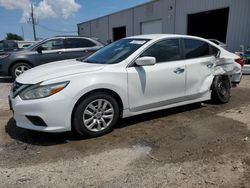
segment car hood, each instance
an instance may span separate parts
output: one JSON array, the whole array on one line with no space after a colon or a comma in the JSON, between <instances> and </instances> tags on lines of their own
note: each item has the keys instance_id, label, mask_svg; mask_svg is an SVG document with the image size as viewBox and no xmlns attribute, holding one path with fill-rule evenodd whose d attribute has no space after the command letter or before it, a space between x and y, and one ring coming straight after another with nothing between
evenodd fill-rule
<instances>
[{"instance_id":1,"label":"car hood","mask_svg":"<svg viewBox=\"0 0 250 188\"><path fill-rule=\"evenodd\" d=\"M33 68L32 69L27 71L18 77L17 77L16 81L23 84L34 84L48 80L71 75L89 72L97 71L102 69L106 65L87 63L75 60L76 59L69 59L71 60L57 61L59 62L50 63Z\"/></svg>"}]
</instances>

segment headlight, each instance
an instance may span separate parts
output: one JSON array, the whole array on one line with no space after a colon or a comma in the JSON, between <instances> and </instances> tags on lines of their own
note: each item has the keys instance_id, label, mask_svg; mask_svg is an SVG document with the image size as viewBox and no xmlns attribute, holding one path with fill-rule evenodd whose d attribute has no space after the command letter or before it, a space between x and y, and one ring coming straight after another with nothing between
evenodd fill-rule
<instances>
[{"instance_id":1,"label":"headlight","mask_svg":"<svg viewBox=\"0 0 250 188\"><path fill-rule=\"evenodd\" d=\"M0 54L0 59L3 59L8 57L10 55L8 54L2 54L1 56Z\"/></svg>"},{"instance_id":2,"label":"headlight","mask_svg":"<svg viewBox=\"0 0 250 188\"><path fill-rule=\"evenodd\" d=\"M38 99L48 97L57 93L64 89L68 84L70 82L66 81L68 82L63 82L47 85L35 85L30 87L26 89L22 92L20 94L20 98L24 100Z\"/></svg>"}]
</instances>

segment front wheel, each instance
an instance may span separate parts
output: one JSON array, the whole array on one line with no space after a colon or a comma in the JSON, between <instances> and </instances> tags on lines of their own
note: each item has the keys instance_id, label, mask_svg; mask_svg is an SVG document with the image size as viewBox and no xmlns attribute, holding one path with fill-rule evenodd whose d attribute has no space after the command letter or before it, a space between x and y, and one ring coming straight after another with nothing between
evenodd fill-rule
<instances>
[{"instance_id":1,"label":"front wheel","mask_svg":"<svg viewBox=\"0 0 250 188\"><path fill-rule=\"evenodd\" d=\"M212 95L211 99L213 102L220 103L225 103L229 102L230 98L231 91L230 82L229 78L225 76L216 76L214 79L212 86Z\"/></svg>"},{"instance_id":2,"label":"front wheel","mask_svg":"<svg viewBox=\"0 0 250 188\"><path fill-rule=\"evenodd\" d=\"M88 136L91 137L95 137L100 136L107 133L111 131L116 123L119 117L119 107L117 102L114 97L104 92L96 92L89 95L82 100L76 107L73 116L73 127L76 131L82 135Z\"/></svg>"}]
</instances>

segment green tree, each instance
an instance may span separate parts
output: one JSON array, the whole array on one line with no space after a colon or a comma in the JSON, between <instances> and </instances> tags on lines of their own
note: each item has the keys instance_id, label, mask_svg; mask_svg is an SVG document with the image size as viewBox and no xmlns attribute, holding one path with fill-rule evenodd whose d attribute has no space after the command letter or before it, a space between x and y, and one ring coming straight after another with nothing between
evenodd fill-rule
<instances>
[{"instance_id":1,"label":"green tree","mask_svg":"<svg viewBox=\"0 0 250 188\"><path fill-rule=\"evenodd\" d=\"M23 41L24 39L20 36L16 34L12 33L6 33L6 40L16 40Z\"/></svg>"}]
</instances>

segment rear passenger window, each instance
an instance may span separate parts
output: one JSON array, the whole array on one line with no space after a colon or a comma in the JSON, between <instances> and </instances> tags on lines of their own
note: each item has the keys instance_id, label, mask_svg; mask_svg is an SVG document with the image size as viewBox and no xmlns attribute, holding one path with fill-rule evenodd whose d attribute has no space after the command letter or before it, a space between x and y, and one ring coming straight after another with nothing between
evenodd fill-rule
<instances>
[{"instance_id":1,"label":"rear passenger window","mask_svg":"<svg viewBox=\"0 0 250 188\"><path fill-rule=\"evenodd\" d=\"M219 50L219 49L211 45L210 46L210 50L211 48L210 55L216 56L218 54Z\"/></svg>"},{"instance_id":2,"label":"rear passenger window","mask_svg":"<svg viewBox=\"0 0 250 188\"><path fill-rule=\"evenodd\" d=\"M156 58L156 62L164 62L177 60L181 59L180 47L179 43L179 39L168 39L166 40L165 40L158 42L152 46L147 49L141 56L141 57L148 56L154 57Z\"/></svg>"},{"instance_id":3,"label":"rear passenger window","mask_svg":"<svg viewBox=\"0 0 250 188\"><path fill-rule=\"evenodd\" d=\"M66 39L65 42L65 47L68 48L80 48L91 47L96 46L94 45L96 44L91 41L86 39L70 38L68 39Z\"/></svg>"},{"instance_id":4,"label":"rear passenger window","mask_svg":"<svg viewBox=\"0 0 250 188\"><path fill-rule=\"evenodd\" d=\"M210 52L208 43L198 40L192 39L191 39L184 39L185 53L185 58L187 59L192 58L196 58L210 55Z\"/></svg>"}]
</instances>

